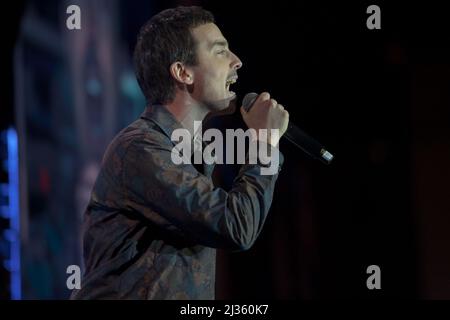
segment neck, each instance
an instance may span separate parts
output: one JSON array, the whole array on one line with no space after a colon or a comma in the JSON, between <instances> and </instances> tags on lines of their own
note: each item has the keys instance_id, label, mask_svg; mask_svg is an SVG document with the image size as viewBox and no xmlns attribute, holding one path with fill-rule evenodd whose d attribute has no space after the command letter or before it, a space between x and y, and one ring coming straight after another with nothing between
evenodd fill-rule
<instances>
[{"instance_id":1,"label":"neck","mask_svg":"<svg viewBox=\"0 0 450 320\"><path fill-rule=\"evenodd\" d=\"M172 114L180 124L190 132L192 139L197 135L201 134L201 132L195 132L194 121L200 121L202 122L209 112L206 106L199 102L194 100L190 96L186 96L177 94L174 100L170 103L165 106Z\"/></svg>"}]
</instances>

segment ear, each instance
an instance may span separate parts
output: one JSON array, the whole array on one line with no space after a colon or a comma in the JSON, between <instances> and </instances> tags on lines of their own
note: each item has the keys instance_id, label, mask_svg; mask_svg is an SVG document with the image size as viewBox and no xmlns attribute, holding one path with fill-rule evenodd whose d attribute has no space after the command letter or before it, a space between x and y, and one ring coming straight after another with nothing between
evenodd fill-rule
<instances>
[{"instance_id":1,"label":"ear","mask_svg":"<svg viewBox=\"0 0 450 320\"><path fill-rule=\"evenodd\" d=\"M194 79L192 70L184 65L184 64L178 61L173 63L172 63L170 67L170 72L173 78L179 82L184 84L189 85L193 84Z\"/></svg>"}]
</instances>

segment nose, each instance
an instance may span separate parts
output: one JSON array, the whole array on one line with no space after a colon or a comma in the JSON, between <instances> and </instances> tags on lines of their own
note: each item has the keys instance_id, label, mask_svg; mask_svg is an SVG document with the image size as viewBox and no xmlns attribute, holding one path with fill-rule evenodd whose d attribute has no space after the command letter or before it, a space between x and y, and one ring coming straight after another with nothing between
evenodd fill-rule
<instances>
[{"instance_id":1,"label":"nose","mask_svg":"<svg viewBox=\"0 0 450 320\"><path fill-rule=\"evenodd\" d=\"M232 57L231 68L237 70L241 68L243 64L242 62L237 55L232 52Z\"/></svg>"}]
</instances>

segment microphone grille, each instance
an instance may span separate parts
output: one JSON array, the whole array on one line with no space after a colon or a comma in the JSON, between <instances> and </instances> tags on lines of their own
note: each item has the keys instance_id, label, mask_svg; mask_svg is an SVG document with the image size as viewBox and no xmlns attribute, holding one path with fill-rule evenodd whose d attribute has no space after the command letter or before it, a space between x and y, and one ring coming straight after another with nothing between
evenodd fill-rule
<instances>
[{"instance_id":1,"label":"microphone grille","mask_svg":"<svg viewBox=\"0 0 450 320\"><path fill-rule=\"evenodd\" d=\"M247 113L250 109L253 103L256 99L258 95L257 93L251 92L245 95L242 102L243 107Z\"/></svg>"}]
</instances>

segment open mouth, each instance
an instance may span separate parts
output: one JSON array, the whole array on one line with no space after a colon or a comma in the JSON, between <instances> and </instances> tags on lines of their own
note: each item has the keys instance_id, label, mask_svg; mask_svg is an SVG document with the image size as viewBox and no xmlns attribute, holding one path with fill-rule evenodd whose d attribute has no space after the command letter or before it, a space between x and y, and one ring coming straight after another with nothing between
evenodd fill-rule
<instances>
[{"instance_id":1,"label":"open mouth","mask_svg":"<svg viewBox=\"0 0 450 320\"><path fill-rule=\"evenodd\" d=\"M237 79L237 77L235 77L228 79L226 82L226 87L227 91L231 91L229 90L231 85L235 83L236 83Z\"/></svg>"}]
</instances>

